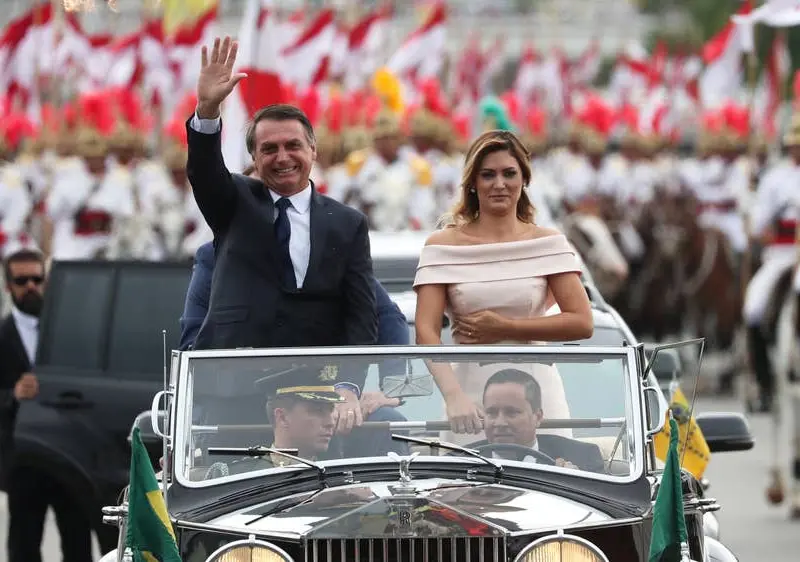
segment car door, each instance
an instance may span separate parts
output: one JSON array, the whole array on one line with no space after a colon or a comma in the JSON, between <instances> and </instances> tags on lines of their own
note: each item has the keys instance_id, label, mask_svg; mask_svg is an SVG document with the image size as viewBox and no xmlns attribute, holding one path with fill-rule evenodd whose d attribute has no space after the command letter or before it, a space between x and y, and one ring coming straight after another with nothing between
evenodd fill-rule
<instances>
[{"instance_id":1,"label":"car door","mask_svg":"<svg viewBox=\"0 0 800 562\"><path fill-rule=\"evenodd\" d=\"M163 387L163 331L167 331L167 349L176 348L179 337L179 320L190 275L190 266L148 263L101 263L92 264L66 264L54 268L51 284L54 292L49 304L51 321L44 328L46 335L40 348L41 369L37 371L40 381L40 404L55 411L72 430L73 439L81 439L80 450L91 451L91 469L113 481L126 480L130 449L126 439L137 414L150 408L154 394Z\"/></svg>"}]
</instances>

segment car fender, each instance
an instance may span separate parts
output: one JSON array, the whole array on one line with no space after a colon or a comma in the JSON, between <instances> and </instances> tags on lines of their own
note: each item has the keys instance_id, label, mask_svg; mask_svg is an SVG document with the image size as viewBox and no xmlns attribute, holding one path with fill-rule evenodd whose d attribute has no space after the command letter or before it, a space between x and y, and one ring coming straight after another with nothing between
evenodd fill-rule
<instances>
[{"instance_id":1,"label":"car fender","mask_svg":"<svg viewBox=\"0 0 800 562\"><path fill-rule=\"evenodd\" d=\"M104 555L100 558L99 562L118 562L118 551L119 550L115 549L111 551L110 551Z\"/></svg>"},{"instance_id":2,"label":"car fender","mask_svg":"<svg viewBox=\"0 0 800 562\"><path fill-rule=\"evenodd\" d=\"M739 559L724 545L719 541L710 537L706 537L704 541L705 547L705 562L738 562Z\"/></svg>"},{"instance_id":3,"label":"car fender","mask_svg":"<svg viewBox=\"0 0 800 562\"><path fill-rule=\"evenodd\" d=\"M708 512L703 514L703 524L704 534L706 538L711 538L715 540L720 540L719 526L719 522L717 518L713 513Z\"/></svg>"}]
</instances>

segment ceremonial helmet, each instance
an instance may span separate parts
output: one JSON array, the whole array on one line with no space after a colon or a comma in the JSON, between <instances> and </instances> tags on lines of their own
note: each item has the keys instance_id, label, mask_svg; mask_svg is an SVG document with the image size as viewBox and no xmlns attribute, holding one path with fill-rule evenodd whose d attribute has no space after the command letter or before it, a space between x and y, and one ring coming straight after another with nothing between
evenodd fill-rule
<instances>
[{"instance_id":1,"label":"ceremonial helmet","mask_svg":"<svg viewBox=\"0 0 800 562\"><path fill-rule=\"evenodd\" d=\"M188 156L188 150L176 142L168 142L164 148L163 153L163 161L168 170L180 170L186 167Z\"/></svg>"},{"instance_id":2,"label":"ceremonial helmet","mask_svg":"<svg viewBox=\"0 0 800 562\"><path fill-rule=\"evenodd\" d=\"M108 140L98 131L92 127L83 125L79 127L75 136L75 147L77 155L87 158L99 158L105 156L108 152Z\"/></svg>"},{"instance_id":3,"label":"ceremonial helmet","mask_svg":"<svg viewBox=\"0 0 800 562\"><path fill-rule=\"evenodd\" d=\"M409 123L409 131L412 136L429 138L433 138L435 135L435 131L434 116L431 111L425 108L419 108L412 113Z\"/></svg>"},{"instance_id":4,"label":"ceremonial helmet","mask_svg":"<svg viewBox=\"0 0 800 562\"><path fill-rule=\"evenodd\" d=\"M145 149L145 144L143 136L125 121L121 119L116 122L116 124L108 142L112 150L122 150L127 149L141 151Z\"/></svg>"},{"instance_id":5,"label":"ceremonial helmet","mask_svg":"<svg viewBox=\"0 0 800 562\"><path fill-rule=\"evenodd\" d=\"M789 127L783 138L783 145L787 147L791 147L800 145L800 112L796 112L792 117Z\"/></svg>"},{"instance_id":6,"label":"ceremonial helmet","mask_svg":"<svg viewBox=\"0 0 800 562\"><path fill-rule=\"evenodd\" d=\"M401 131L400 122L395 113L387 109L382 109L376 117L373 125L372 134L373 139L398 135Z\"/></svg>"},{"instance_id":7,"label":"ceremonial helmet","mask_svg":"<svg viewBox=\"0 0 800 562\"><path fill-rule=\"evenodd\" d=\"M584 126L579 135L579 142L584 151L588 154L594 156L604 154L607 148L607 140L602 134L591 127Z\"/></svg>"}]
</instances>

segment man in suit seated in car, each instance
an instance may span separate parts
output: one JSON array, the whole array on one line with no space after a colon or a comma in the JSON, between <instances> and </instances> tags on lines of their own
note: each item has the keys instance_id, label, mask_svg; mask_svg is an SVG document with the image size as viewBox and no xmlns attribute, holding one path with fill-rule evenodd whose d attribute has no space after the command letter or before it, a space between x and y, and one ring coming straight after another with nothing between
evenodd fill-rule
<instances>
[{"instance_id":1,"label":"man in suit seated in car","mask_svg":"<svg viewBox=\"0 0 800 562\"><path fill-rule=\"evenodd\" d=\"M598 446L556 435L536 434L544 416L542 406L541 388L533 376L523 371L509 368L498 371L489 378L484 388L483 399L483 406L485 413L484 427L488 444L508 444L515 445L543 453L555 460L555 465L595 472L604 472L604 465L602 455ZM527 462L539 462L534 455L525 455L523 449L518 456L511 449L507 452L500 447L494 454L498 457L523 460Z\"/></svg>"}]
</instances>

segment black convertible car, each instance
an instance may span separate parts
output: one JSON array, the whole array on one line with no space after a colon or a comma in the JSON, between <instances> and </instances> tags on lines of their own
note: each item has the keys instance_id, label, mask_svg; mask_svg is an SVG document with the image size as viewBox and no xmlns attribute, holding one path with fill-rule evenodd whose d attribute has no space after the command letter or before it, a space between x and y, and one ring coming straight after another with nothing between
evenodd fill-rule
<instances>
[{"instance_id":1,"label":"black convertible car","mask_svg":"<svg viewBox=\"0 0 800 562\"><path fill-rule=\"evenodd\" d=\"M643 346L523 346L462 347L454 346L231 350L173 353L169 386L136 422L155 453L166 450L166 502L184 562L272 561L278 562L509 561L647 561L652 523L652 508L660 478L651 440L664 424L665 414L658 390L649 385ZM334 435L314 418L294 427L267 414L265 406L278 378L295 369L319 373L322 386L347 378L349 373L367 373L365 392L380 390L399 401L389 421L368 421L348 435ZM720 508L688 473L683 473L684 509L692 561L737 560L723 545L703 532L703 514ZM444 418L443 399L431 375L445 369L456 371L467 395L483 403L486 414L485 430L478 434L453 433ZM737 414L704 414L697 417L713 452L746 450L754 445L745 421ZM127 502L105 508L106 522L118 525L124 542ZM102 561L126 560L124 543ZM169 412L165 431L161 411ZM316 447L314 454L298 453Z\"/></svg>"}]
</instances>

